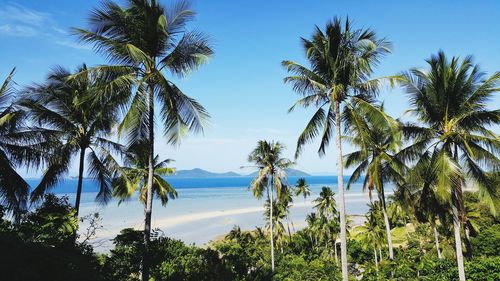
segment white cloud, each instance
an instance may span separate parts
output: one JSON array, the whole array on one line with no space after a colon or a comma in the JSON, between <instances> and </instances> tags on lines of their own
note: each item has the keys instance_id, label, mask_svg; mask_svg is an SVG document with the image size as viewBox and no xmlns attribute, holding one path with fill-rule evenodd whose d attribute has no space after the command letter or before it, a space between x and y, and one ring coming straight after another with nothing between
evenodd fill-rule
<instances>
[{"instance_id":1,"label":"white cloud","mask_svg":"<svg viewBox=\"0 0 500 281\"><path fill-rule=\"evenodd\" d=\"M48 26L52 26L53 24L50 14L29 9L17 4L10 4L1 9L0 10L0 22L1 24L0 33L5 35L26 37L29 36L36 36L44 32L44 29Z\"/></svg>"},{"instance_id":2,"label":"white cloud","mask_svg":"<svg viewBox=\"0 0 500 281\"><path fill-rule=\"evenodd\" d=\"M72 48L76 49L87 50L91 50L92 48L90 46L86 45L79 44L75 42L68 40L59 40L53 42L58 45Z\"/></svg>"},{"instance_id":3,"label":"white cloud","mask_svg":"<svg viewBox=\"0 0 500 281\"><path fill-rule=\"evenodd\" d=\"M31 37L42 36L57 45L82 50L89 50L92 49L88 46L80 45L70 40L66 39L69 35L65 29L59 27L50 13L35 10L16 4L9 4L3 7L0 7L0 36L21 37Z\"/></svg>"},{"instance_id":4,"label":"white cloud","mask_svg":"<svg viewBox=\"0 0 500 281\"><path fill-rule=\"evenodd\" d=\"M23 25L6 24L2 24L1 26L0 24L0 34L11 36L24 37L30 37L35 36L39 33L38 32L35 28L29 26Z\"/></svg>"}]
</instances>

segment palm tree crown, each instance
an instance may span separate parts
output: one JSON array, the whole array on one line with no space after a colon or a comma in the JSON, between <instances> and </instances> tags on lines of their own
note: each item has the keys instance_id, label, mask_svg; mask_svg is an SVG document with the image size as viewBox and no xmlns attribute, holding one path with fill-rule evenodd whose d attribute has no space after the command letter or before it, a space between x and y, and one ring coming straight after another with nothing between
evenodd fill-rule
<instances>
[{"instance_id":1,"label":"palm tree crown","mask_svg":"<svg viewBox=\"0 0 500 281\"><path fill-rule=\"evenodd\" d=\"M30 117L35 123L31 130L59 140L52 148L54 153L49 162L41 181L33 191L31 197L35 201L40 200L44 194L57 184L69 170L72 158L79 153L80 154L79 177L75 207L77 216L79 207L84 167L84 160L87 156L89 167L88 171L89 175L98 181L100 188L96 198L101 203L106 203L111 199L110 171L106 169L107 163L112 157L112 152L120 152L122 149L120 145L107 139L117 121L116 112L127 94L123 92L116 92L112 95L106 95L102 94L108 81L114 78L104 73L95 72L86 76L81 76L77 79L70 80L71 73L63 68L57 68L49 74L46 84L29 87L23 98L19 101L19 105L27 109ZM76 72L85 72L87 68L84 64ZM91 152L86 155L87 149Z\"/></svg>"},{"instance_id":2,"label":"palm tree crown","mask_svg":"<svg viewBox=\"0 0 500 281\"><path fill-rule=\"evenodd\" d=\"M140 194L139 199L146 206L146 198L148 170L148 144L144 141L133 144L129 146L125 154L125 166L114 169L116 173L113 183L113 196L120 198L119 203L130 198L137 190ZM175 173L175 169L167 166L174 160L168 159L160 161L158 154L155 158L153 193L161 202L164 207L170 199L176 199L178 195L177 192L163 177L171 175Z\"/></svg>"},{"instance_id":3,"label":"palm tree crown","mask_svg":"<svg viewBox=\"0 0 500 281\"><path fill-rule=\"evenodd\" d=\"M30 145L20 141L18 134L21 126L23 114L12 103L12 97L14 90L12 86L15 68L9 74L5 80L0 86L0 204L6 207L7 211L18 217L27 207L27 201L30 190L28 183L16 172L15 168L20 165L29 164L30 160L35 160L35 153L34 149L30 149Z\"/></svg>"}]
</instances>

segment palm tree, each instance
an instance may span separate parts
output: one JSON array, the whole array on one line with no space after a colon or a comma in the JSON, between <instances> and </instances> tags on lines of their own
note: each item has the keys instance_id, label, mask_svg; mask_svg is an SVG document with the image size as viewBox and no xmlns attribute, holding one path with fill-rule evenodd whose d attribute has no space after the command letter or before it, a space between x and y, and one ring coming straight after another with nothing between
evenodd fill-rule
<instances>
[{"instance_id":1,"label":"palm tree","mask_svg":"<svg viewBox=\"0 0 500 281\"><path fill-rule=\"evenodd\" d=\"M127 0L124 8L112 1L105 1L100 8L91 13L89 29L73 29L83 42L93 43L96 51L108 57L112 63L117 63L121 65L100 67L110 71L117 71L128 75L135 74L135 92L130 95L129 108L119 129L128 131L130 139L140 139L147 138L149 142L149 156L147 190L146 195L147 199L144 228L145 249L143 258L142 279L149 280L149 266L147 260L150 241L154 166L154 136L155 102L159 102L160 114L164 127L164 132L170 144L178 144L185 131L202 132L204 122L209 116L205 109L195 100L187 96L165 75L166 70L179 77L184 77L204 63L214 53L209 45L207 36L200 32L186 31L186 24L194 18L195 13L189 9L187 2L178 2L168 9L155 0L145 1ZM114 84L118 85L130 83L131 79L123 79Z\"/></svg>"},{"instance_id":2,"label":"palm tree","mask_svg":"<svg viewBox=\"0 0 500 281\"><path fill-rule=\"evenodd\" d=\"M315 202L314 208L318 210L317 211L320 217L324 217L328 219L334 219L337 212L336 202L334 197L335 195L331 188L326 186L323 186L318 198L313 201L314 204Z\"/></svg>"},{"instance_id":3,"label":"palm tree","mask_svg":"<svg viewBox=\"0 0 500 281\"><path fill-rule=\"evenodd\" d=\"M112 77L104 73L97 73L73 80L68 80L71 74L68 70L58 67L49 74L46 83L28 88L18 104L25 108L34 125L30 130L50 136L60 141L52 145L53 155L48 160L48 165L38 186L32 191L31 200L35 202L41 200L45 194L59 182L69 170L73 157L78 155L78 182L76 187L75 212L75 217L78 217L82 190L86 157L89 165L88 175L99 182L99 191L95 199L100 203L105 204L111 199L111 175L106 163L112 159L112 152L122 152L122 146L107 139L117 121L116 112L126 96L126 92L116 92L112 95L106 95L106 98L95 98L103 95L104 86ZM87 71L84 65L78 68L77 72Z\"/></svg>"},{"instance_id":4,"label":"palm tree","mask_svg":"<svg viewBox=\"0 0 500 281\"><path fill-rule=\"evenodd\" d=\"M147 189L146 185L148 177L148 145L147 141L139 141L129 146L125 154L125 166L119 168L113 163L115 168L112 167L109 169L115 171L115 176L112 183L114 197L120 198L119 203L130 198L134 193L139 192L139 199L146 210L147 195L146 197ZM173 161L170 158L159 162L159 157L157 154L154 160L154 175L153 194L161 201L162 207L166 205L170 199L177 199L177 192L163 177L171 175L175 173L175 168L166 166Z\"/></svg>"},{"instance_id":5,"label":"palm tree","mask_svg":"<svg viewBox=\"0 0 500 281\"><path fill-rule=\"evenodd\" d=\"M366 245L372 245L373 247L374 257L376 269L378 272L378 264L379 260L377 256L377 249L379 249L383 243L384 237L384 232L380 226L381 225L380 221L381 219L379 213L380 213L379 209L379 204L370 203L369 211L365 216L365 222L363 226L359 226L359 235ZM380 254L380 261L382 257Z\"/></svg>"},{"instance_id":6,"label":"palm tree","mask_svg":"<svg viewBox=\"0 0 500 281\"><path fill-rule=\"evenodd\" d=\"M403 74L402 84L409 96L411 105L410 112L415 114L421 126L409 123L403 129L405 134L413 139L413 143L402 154L408 161L420 159L414 169L419 169L418 163L430 162L431 168L427 180L440 199L451 204L453 220L456 254L460 281L465 280L461 236L461 224L466 221L466 216L462 194L462 187L466 180L479 187L479 194L494 207L499 195L493 179L500 169L500 161L498 155L500 148L500 137L489 129L489 126L500 123L500 109L489 110L486 102L499 90L500 78L499 71L488 78L473 62L471 56L460 60L457 56L449 60L442 50L426 61L431 69L427 71L415 68Z\"/></svg>"},{"instance_id":7,"label":"palm tree","mask_svg":"<svg viewBox=\"0 0 500 281\"><path fill-rule=\"evenodd\" d=\"M371 191L376 188L379 201L381 202L385 225L390 259L394 258L391 232L391 228L387 211L384 184L387 182L402 182L405 165L398 160L395 156L401 145L401 134L394 132L393 127L389 126L385 123L379 124L373 122L369 119L369 115L365 115L360 118L356 118L356 122L350 122L347 128L352 134L345 139L360 149L344 156L346 168L356 167L351 176L347 185L347 189L363 175L365 177L363 186L363 190L369 190L371 199ZM362 113L362 108L357 111ZM389 123L394 123L397 121L393 121ZM349 115L350 111L345 114ZM381 106L380 110L384 110Z\"/></svg>"},{"instance_id":8,"label":"palm tree","mask_svg":"<svg viewBox=\"0 0 500 281\"><path fill-rule=\"evenodd\" d=\"M311 190L305 179L306 178L299 178L295 186L296 196L298 196L302 195L304 199L304 207L305 205L306 198L310 196L311 192Z\"/></svg>"},{"instance_id":9,"label":"palm tree","mask_svg":"<svg viewBox=\"0 0 500 281\"><path fill-rule=\"evenodd\" d=\"M298 157L304 145L319 135L321 139L319 150L320 156L324 155L333 135L335 135L336 141L338 185L341 232L340 234L341 246L342 275L344 281L348 280L347 263L346 232L346 219L344 195L342 149L340 137L341 128L341 105L346 111L351 111L354 104L364 107L371 107L370 100L377 92L380 80L367 80L372 71L372 67L377 64L380 58L390 51L390 44L386 40L377 38L375 32L369 29L354 29L348 19L342 24L340 19L336 18L332 21L328 22L324 31L317 27L311 39L302 39L303 47L311 69L291 61L282 61L283 66L292 74L284 79L285 83L292 83L293 90L304 96L288 111L293 110L296 106L315 107L317 110L299 137L297 144L296 157ZM374 108L373 113L382 121L386 116Z\"/></svg>"},{"instance_id":10,"label":"palm tree","mask_svg":"<svg viewBox=\"0 0 500 281\"><path fill-rule=\"evenodd\" d=\"M413 212L415 219L420 222L429 223L433 228L435 244L438 257L440 259L442 258L439 240L439 233L437 227L437 220L439 219L442 223L446 221L446 217L447 209L442 202L440 202L430 183L432 183L434 175L431 169L433 168L428 159L422 158L417 165L419 169L411 169L406 175L405 181L403 183L399 183L395 193L395 198L398 205L404 206L407 212Z\"/></svg>"},{"instance_id":11,"label":"palm tree","mask_svg":"<svg viewBox=\"0 0 500 281\"><path fill-rule=\"evenodd\" d=\"M286 174L285 169L292 166L293 162L285 158L282 158L282 154L285 147L281 143L272 141L272 142L262 140L258 142L257 147L251 152L248 158L248 162L253 162L258 169L258 175L251 181L250 188L256 198L262 198L265 192L267 194L268 202L274 205L275 200L274 193L276 190L277 197L281 199L282 192L288 185L286 181ZM269 220L271 243L271 270L274 271L274 240L273 217L273 208L269 208Z\"/></svg>"},{"instance_id":12,"label":"palm tree","mask_svg":"<svg viewBox=\"0 0 500 281\"><path fill-rule=\"evenodd\" d=\"M16 172L15 168L20 165L27 164L25 161L35 160L35 154L28 144L18 142L18 138L15 136L19 131L23 115L12 103L12 96L14 92L12 79L16 70L14 68L7 77L0 87L0 204L6 207L7 211L12 214L17 221L23 212L27 207L27 201L30 189L29 184Z\"/></svg>"}]
</instances>

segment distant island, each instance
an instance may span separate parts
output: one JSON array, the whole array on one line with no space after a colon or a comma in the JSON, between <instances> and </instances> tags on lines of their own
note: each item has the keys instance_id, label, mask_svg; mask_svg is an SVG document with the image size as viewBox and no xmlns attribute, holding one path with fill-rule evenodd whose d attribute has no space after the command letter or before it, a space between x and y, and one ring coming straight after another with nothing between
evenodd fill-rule
<instances>
[{"instance_id":1,"label":"distant island","mask_svg":"<svg viewBox=\"0 0 500 281\"><path fill-rule=\"evenodd\" d=\"M178 170L175 175L169 177L182 178L212 178L235 177L252 177L256 176L258 172L256 171L252 173L246 175L233 172L216 173L205 170L198 168L188 170ZM299 170L293 169L286 169L287 175L293 177L301 177L310 176L310 174Z\"/></svg>"}]
</instances>

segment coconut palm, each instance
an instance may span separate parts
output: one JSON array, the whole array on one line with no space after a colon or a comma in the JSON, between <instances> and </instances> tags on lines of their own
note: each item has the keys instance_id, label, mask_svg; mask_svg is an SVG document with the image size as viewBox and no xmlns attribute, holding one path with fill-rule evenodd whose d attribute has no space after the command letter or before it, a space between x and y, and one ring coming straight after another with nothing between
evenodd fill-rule
<instances>
[{"instance_id":1,"label":"coconut palm","mask_svg":"<svg viewBox=\"0 0 500 281\"><path fill-rule=\"evenodd\" d=\"M428 183L441 201L450 202L453 218L456 255L460 280L465 280L461 236L461 226L466 220L466 216L462 193L462 188L466 180L477 187L482 198L494 208L497 204L499 193L493 177L499 176L500 164L498 154L500 150L500 136L487 128L500 122L500 109L487 109L487 102L499 89L500 73L496 73L489 77L473 62L471 57L467 57L462 60L455 56L450 61L442 51L427 60L429 71L414 68L403 74L402 84L410 97L411 111L422 125L407 123L403 132L414 141L401 155L408 160L423 159L431 164L430 172L427 176ZM414 169L420 169L417 164Z\"/></svg>"},{"instance_id":2,"label":"coconut palm","mask_svg":"<svg viewBox=\"0 0 500 281\"><path fill-rule=\"evenodd\" d=\"M296 157L301 153L303 146L319 135L321 139L319 150L320 156L324 155L327 147L334 135L336 139L339 198L339 204L341 231L340 237L341 243L342 279L347 281L348 277L347 267L346 226L343 178L342 148L340 139L342 111L351 111L355 104L362 107L371 107L370 100L377 92L380 80L369 80L372 69L383 55L390 51L390 44L386 40L377 38L375 32L369 29L354 29L348 19L342 24L341 19L335 19L327 24L324 31L317 27L311 39L302 39L304 49L310 68L291 61L282 61L283 65L291 75L285 78L284 82L292 84L294 90L303 96L289 111L293 110L296 106L315 107L317 110L299 137L297 144ZM380 121L384 121L385 115L374 108L371 114L378 117Z\"/></svg>"},{"instance_id":3,"label":"coconut palm","mask_svg":"<svg viewBox=\"0 0 500 281\"><path fill-rule=\"evenodd\" d=\"M164 126L164 133L169 144L178 144L185 132L201 132L205 121L209 116L205 109L195 100L187 96L166 76L166 72L179 77L184 77L207 61L213 52L209 45L207 36L202 33L194 31L186 31L186 24L194 18L195 13L191 11L187 2L179 2L167 8L154 0L148 1L127 0L123 7L112 1L104 1L100 8L93 11L90 17L88 29L74 29L74 33L84 42L93 44L96 51L105 55L112 62L120 65L99 67L110 71L123 73L125 78L132 74L136 77L132 79L127 78L114 82L117 87L134 82L134 92L130 94L129 108L120 127L121 131L127 131L131 139L148 139L150 147L146 198L147 198L144 229L145 250L143 258L142 279L149 280L149 268L147 260L150 241L154 166L154 138L155 108L159 108L161 120Z\"/></svg>"},{"instance_id":4,"label":"coconut palm","mask_svg":"<svg viewBox=\"0 0 500 281\"><path fill-rule=\"evenodd\" d=\"M312 246L318 246L318 235L320 227L319 226L319 219L316 213L311 213L306 216L306 220L307 226L306 231L308 232L311 242Z\"/></svg>"},{"instance_id":5,"label":"coconut palm","mask_svg":"<svg viewBox=\"0 0 500 281\"><path fill-rule=\"evenodd\" d=\"M304 199L304 206L306 198L310 196L311 192L311 190L305 179L306 178L299 178L295 186L295 195L298 196L302 195Z\"/></svg>"},{"instance_id":6,"label":"coconut palm","mask_svg":"<svg viewBox=\"0 0 500 281\"><path fill-rule=\"evenodd\" d=\"M255 164L258 169L258 175L251 181L250 188L253 192L254 196L260 199L267 193L267 201L274 205L275 200L274 192L276 191L277 198L281 198L282 194L282 190L286 189L288 186L285 169L292 166L293 162L285 158L282 158L282 154L285 147L281 143L272 141L272 142L262 140L257 143L257 147L252 151L248 158L248 161ZM274 271L274 240L273 217L273 208L269 208L269 220L271 243L271 270Z\"/></svg>"},{"instance_id":7,"label":"coconut palm","mask_svg":"<svg viewBox=\"0 0 500 281\"><path fill-rule=\"evenodd\" d=\"M30 130L50 136L59 141L52 146L53 155L48 159L47 167L40 182L31 194L31 200L37 202L63 179L71 166L72 159L78 155L78 180L76 188L75 210L75 217L78 217L82 190L86 158L88 162L88 176L96 180L99 184L99 191L95 199L101 204L105 204L111 199L111 174L107 167L107 162L113 158L112 153L122 152L122 146L105 138L112 132L113 126L117 123L116 113L120 105L126 97L127 93L118 91L111 95L103 97L104 86L112 77L104 73L93 73L86 76L81 76L76 80L67 80L72 73L58 66L49 75L45 83L29 87L24 95L18 102L21 107L25 108L33 124ZM86 65L77 68L77 72L87 71Z\"/></svg>"},{"instance_id":8,"label":"coconut palm","mask_svg":"<svg viewBox=\"0 0 500 281\"><path fill-rule=\"evenodd\" d=\"M447 209L442 202L439 201L431 185L429 184L433 182L432 164L425 157L419 160L417 165L419 169L411 169L406 175L403 183L398 183L394 198L398 205L402 206L406 212L410 212L414 214L415 219L419 222L424 223L430 223L433 229L436 249L439 260L442 258L439 240L439 234L437 224L438 219L444 224L446 223Z\"/></svg>"},{"instance_id":9,"label":"coconut palm","mask_svg":"<svg viewBox=\"0 0 500 281\"><path fill-rule=\"evenodd\" d=\"M17 219L26 210L30 187L26 181L15 171L16 167L23 165L29 165L29 163L38 162L35 157L36 151L31 146L35 143L26 143L19 134L22 125L23 113L11 103L14 92L12 80L15 72L14 68L9 74L5 80L0 86L0 204L6 207L6 210Z\"/></svg>"},{"instance_id":10,"label":"coconut palm","mask_svg":"<svg viewBox=\"0 0 500 281\"><path fill-rule=\"evenodd\" d=\"M387 211L385 192L385 184L388 182L402 182L405 165L394 155L399 151L401 144L401 134L394 132L393 127L387 126L386 123L379 124L372 122L367 114L353 122L349 122L347 128L352 133L345 138L352 144L360 149L344 156L346 168L355 167L347 185L347 189L362 176L364 177L363 191L369 190L371 202L371 192L374 188L377 192L378 198L381 203L384 219L390 259L394 258L390 223ZM350 115L351 112L346 111L346 115ZM362 108L357 111L362 113ZM384 110L381 106L380 110ZM391 123L397 122L393 120Z\"/></svg>"},{"instance_id":11,"label":"coconut palm","mask_svg":"<svg viewBox=\"0 0 500 281\"><path fill-rule=\"evenodd\" d=\"M379 204L370 203L369 211L365 216L365 221L364 225L358 227L359 229L359 234L365 245L372 245L373 249L376 269L378 272L378 264L379 260L377 254L377 249L379 249L383 243L384 237L384 231L381 226L381 218L379 208ZM382 257L380 254L380 261Z\"/></svg>"},{"instance_id":12,"label":"coconut palm","mask_svg":"<svg viewBox=\"0 0 500 281\"><path fill-rule=\"evenodd\" d=\"M148 167L148 142L143 140L132 144L127 149L124 160L125 166L119 168L113 163L116 168L109 168L115 172L115 176L112 183L113 191L113 196L119 198L119 203L127 200L137 192L139 192L139 199L146 209L147 196L146 195L147 191ZM162 205L165 207L169 200L177 198L177 191L163 178L175 173L175 169L167 166L173 161L170 159L160 161L157 154L154 160L154 175L153 194L160 200Z\"/></svg>"},{"instance_id":13,"label":"coconut palm","mask_svg":"<svg viewBox=\"0 0 500 281\"><path fill-rule=\"evenodd\" d=\"M320 217L324 217L328 219L335 219L337 212L336 202L334 198L335 194L331 189L330 187L324 186L323 186L318 198L317 198L312 202L315 204L314 207L317 211Z\"/></svg>"}]
</instances>

